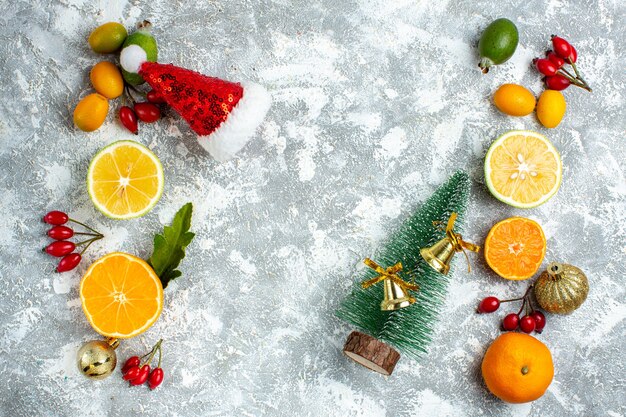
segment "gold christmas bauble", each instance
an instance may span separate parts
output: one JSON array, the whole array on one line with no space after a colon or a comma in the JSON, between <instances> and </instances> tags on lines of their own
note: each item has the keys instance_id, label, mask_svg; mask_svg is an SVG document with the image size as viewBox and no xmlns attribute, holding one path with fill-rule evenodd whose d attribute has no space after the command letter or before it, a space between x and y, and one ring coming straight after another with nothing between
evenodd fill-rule
<instances>
[{"instance_id":1,"label":"gold christmas bauble","mask_svg":"<svg viewBox=\"0 0 626 417\"><path fill-rule=\"evenodd\" d=\"M546 270L540 276L534 284L534 290L536 298L541 308L551 313L564 314L568 314L579 308L582 303L586 300L589 289L588 279L580 269L572 265L560 263L551 263Z\"/></svg>"},{"instance_id":2,"label":"gold christmas bauble","mask_svg":"<svg viewBox=\"0 0 626 417\"><path fill-rule=\"evenodd\" d=\"M112 373L116 366L117 362L117 357L114 349L119 345L118 339L109 339L106 341L96 340L85 343L79 350L77 355L78 365L81 372L87 377L94 380L98 380L106 378Z\"/></svg>"}]
</instances>

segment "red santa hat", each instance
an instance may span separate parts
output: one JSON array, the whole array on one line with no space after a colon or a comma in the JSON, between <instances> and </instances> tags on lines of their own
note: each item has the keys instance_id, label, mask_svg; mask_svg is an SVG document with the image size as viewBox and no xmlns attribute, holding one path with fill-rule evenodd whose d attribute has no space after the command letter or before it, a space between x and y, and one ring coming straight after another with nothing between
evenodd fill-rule
<instances>
[{"instance_id":1,"label":"red santa hat","mask_svg":"<svg viewBox=\"0 0 626 417\"><path fill-rule=\"evenodd\" d=\"M252 82L236 83L203 75L197 72L167 64L146 61L141 51L133 51L130 46L121 51L120 62L125 71L138 73L166 103L184 118L199 136L199 142L218 162L230 159L248 142L262 122L271 104L270 94L261 86Z\"/></svg>"}]
</instances>

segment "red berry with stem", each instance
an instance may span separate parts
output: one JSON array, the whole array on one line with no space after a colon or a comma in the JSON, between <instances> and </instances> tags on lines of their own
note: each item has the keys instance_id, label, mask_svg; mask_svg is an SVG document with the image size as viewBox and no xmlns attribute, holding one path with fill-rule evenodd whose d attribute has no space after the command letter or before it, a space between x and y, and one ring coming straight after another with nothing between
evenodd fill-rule
<instances>
[{"instance_id":1,"label":"red berry with stem","mask_svg":"<svg viewBox=\"0 0 626 417\"><path fill-rule=\"evenodd\" d=\"M82 258L79 253L72 253L62 258L57 267L57 272L64 272L69 271L75 268L80 262Z\"/></svg>"},{"instance_id":2,"label":"red berry with stem","mask_svg":"<svg viewBox=\"0 0 626 417\"><path fill-rule=\"evenodd\" d=\"M50 211L43 217L43 221L46 223L53 225L62 225L68 222L69 218L67 214L63 212L59 211Z\"/></svg>"},{"instance_id":3,"label":"red berry with stem","mask_svg":"<svg viewBox=\"0 0 626 417\"><path fill-rule=\"evenodd\" d=\"M538 71L542 74L548 76L552 76L556 74L558 69L558 67L548 59L538 59L535 61L535 65Z\"/></svg>"},{"instance_id":4,"label":"red berry with stem","mask_svg":"<svg viewBox=\"0 0 626 417\"><path fill-rule=\"evenodd\" d=\"M158 367L151 372L151 373L148 379L148 383L151 390L155 389L157 387L162 383L164 376L164 372L162 368Z\"/></svg>"},{"instance_id":5,"label":"red berry with stem","mask_svg":"<svg viewBox=\"0 0 626 417\"><path fill-rule=\"evenodd\" d=\"M59 226L55 226L48 230L47 235L51 238L57 240L63 240L71 238L74 234L74 230L69 227L61 225L57 225Z\"/></svg>"},{"instance_id":6,"label":"red berry with stem","mask_svg":"<svg viewBox=\"0 0 626 417\"><path fill-rule=\"evenodd\" d=\"M146 94L146 98L148 102L155 104L160 104L165 103L165 101L156 91L152 90Z\"/></svg>"},{"instance_id":7,"label":"red berry with stem","mask_svg":"<svg viewBox=\"0 0 626 417\"><path fill-rule=\"evenodd\" d=\"M95 233L87 232L76 232L71 228L67 226L61 225L56 226L48 230L47 235L51 238L57 240L63 240L68 239L76 235L84 235L92 237L103 237L103 235L98 232L96 232L92 229ZM69 222L77 222L70 218ZM84 227L88 228L87 226Z\"/></svg>"},{"instance_id":8,"label":"red berry with stem","mask_svg":"<svg viewBox=\"0 0 626 417\"><path fill-rule=\"evenodd\" d=\"M512 331L517 329L520 321L520 318L518 314L514 313L511 313L504 317L502 324L502 328L507 331Z\"/></svg>"},{"instance_id":9,"label":"red berry with stem","mask_svg":"<svg viewBox=\"0 0 626 417\"><path fill-rule=\"evenodd\" d=\"M56 241L52 243L45 247L45 252L52 256L59 257L63 257L71 253L75 250L76 246L73 242L69 241Z\"/></svg>"},{"instance_id":10,"label":"red berry with stem","mask_svg":"<svg viewBox=\"0 0 626 417\"><path fill-rule=\"evenodd\" d=\"M552 51L547 52L547 59L550 61L559 69L565 64L565 60L556 54Z\"/></svg>"},{"instance_id":11,"label":"red berry with stem","mask_svg":"<svg viewBox=\"0 0 626 417\"><path fill-rule=\"evenodd\" d=\"M164 373L161 367L162 355L162 350L161 346L162 340L161 338L153 348L148 362L150 362L154 356L157 349L159 353L159 358L157 367L153 371L150 375L148 382L151 390L152 390L161 384L163 380Z\"/></svg>"},{"instance_id":12,"label":"red berry with stem","mask_svg":"<svg viewBox=\"0 0 626 417\"><path fill-rule=\"evenodd\" d=\"M559 56L564 59L566 59L570 57L572 47L569 42L562 38L552 34L552 41L554 52Z\"/></svg>"},{"instance_id":13,"label":"red berry with stem","mask_svg":"<svg viewBox=\"0 0 626 417\"><path fill-rule=\"evenodd\" d=\"M571 83L568 79L560 74L555 75L551 76L545 78L545 84L547 88L552 90L561 91L569 87Z\"/></svg>"},{"instance_id":14,"label":"red berry with stem","mask_svg":"<svg viewBox=\"0 0 626 417\"><path fill-rule=\"evenodd\" d=\"M535 320L532 316L528 315L526 315L520 319L519 326L522 331L526 333L530 333L535 330L535 326L536 326Z\"/></svg>"},{"instance_id":15,"label":"red berry with stem","mask_svg":"<svg viewBox=\"0 0 626 417\"><path fill-rule=\"evenodd\" d=\"M143 384L147 381L150 373L150 366L147 364L141 367L139 372L137 376L134 378L130 380L130 385L135 386Z\"/></svg>"},{"instance_id":16,"label":"red berry with stem","mask_svg":"<svg viewBox=\"0 0 626 417\"><path fill-rule=\"evenodd\" d=\"M137 116L134 111L130 107L126 106L121 106L119 113L119 118L121 123L126 129L135 134L138 134L138 123Z\"/></svg>"},{"instance_id":17,"label":"red berry with stem","mask_svg":"<svg viewBox=\"0 0 626 417\"><path fill-rule=\"evenodd\" d=\"M144 102L142 103L136 103L134 106L134 110L140 120L147 123L152 123L158 121L161 115L159 108L155 104Z\"/></svg>"},{"instance_id":18,"label":"red berry with stem","mask_svg":"<svg viewBox=\"0 0 626 417\"><path fill-rule=\"evenodd\" d=\"M577 59L577 52L573 45L569 45L571 46L571 52L569 58L569 63L571 64L576 63Z\"/></svg>"},{"instance_id":19,"label":"red berry with stem","mask_svg":"<svg viewBox=\"0 0 626 417\"><path fill-rule=\"evenodd\" d=\"M125 363L121 370L123 374L126 374L130 369L134 367L138 367L140 364L140 358L137 356L131 356Z\"/></svg>"},{"instance_id":20,"label":"red berry with stem","mask_svg":"<svg viewBox=\"0 0 626 417\"><path fill-rule=\"evenodd\" d=\"M124 373L123 378L125 380L129 381L134 379L138 377L140 373L141 369L139 366L140 365L136 365L131 367Z\"/></svg>"},{"instance_id":21,"label":"red berry with stem","mask_svg":"<svg viewBox=\"0 0 626 417\"><path fill-rule=\"evenodd\" d=\"M160 368L161 360L161 346L162 340L161 338L148 354L145 355L140 358L136 356L129 358L122 369L123 375L123 379L131 382L131 385L139 385L146 382L151 374L149 365L154 357L157 351L159 352L159 362L157 368L158 370ZM146 357L147 356L149 357L141 363L141 359ZM161 374L161 382L163 378ZM160 384L160 381L156 384Z\"/></svg>"},{"instance_id":22,"label":"red berry with stem","mask_svg":"<svg viewBox=\"0 0 626 417\"><path fill-rule=\"evenodd\" d=\"M537 310L535 310L529 315L534 319L535 323L535 330L537 333L541 333L545 327L546 321L545 315L541 312Z\"/></svg>"},{"instance_id":23,"label":"red berry with stem","mask_svg":"<svg viewBox=\"0 0 626 417\"><path fill-rule=\"evenodd\" d=\"M497 298L493 296L489 296L489 297L484 298L480 303L478 307L478 312L481 313L490 313L494 312L499 309L500 304L500 300Z\"/></svg>"}]
</instances>

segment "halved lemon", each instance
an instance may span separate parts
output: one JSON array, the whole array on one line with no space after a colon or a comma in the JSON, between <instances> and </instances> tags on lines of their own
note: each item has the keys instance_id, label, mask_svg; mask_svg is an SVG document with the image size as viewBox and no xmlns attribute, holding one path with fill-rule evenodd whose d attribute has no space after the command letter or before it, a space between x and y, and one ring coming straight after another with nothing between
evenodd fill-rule
<instances>
[{"instance_id":1,"label":"halved lemon","mask_svg":"<svg viewBox=\"0 0 626 417\"><path fill-rule=\"evenodd\" d=\"M119 252L115 252L106 255L93 263L82 278L80 286L80 296L83 310L87 319L95 331L106 337L121 338L131 338L144 332L156 321L161 313L163 304L163 288L160 280L152 268L144 260L128 254Z\"/></svg>"},{"instance_id":2,"label":"halved lemon","mask_svg":"<svg viewBox=\"0 0 626 417\"><path fill-rule=\"evenodd\" d=\"M510 131L497 139L491 146L485 158L485 174L486 184L492 194L501 201L518 208L531 208L541 205L553 196L557 191L560 185L562 177L562 161L556 149L546 137L536 132L530 131Z\"/></svg>"},{"instance_id":3,"label":"halved lemon","mask_svg":"<svg viewBox=\"0 0 626 417\"><path fill-rule=\"evenodd\" d=\"M134 141L118 141L102 149L93 159L90 164L87 177L88 192L94 205L106 216L116 219L128 219L143 216L153 208L160 198L163 190L164 180L162 165L156 155L146 147Z\"/></svg>"}]
</instances>

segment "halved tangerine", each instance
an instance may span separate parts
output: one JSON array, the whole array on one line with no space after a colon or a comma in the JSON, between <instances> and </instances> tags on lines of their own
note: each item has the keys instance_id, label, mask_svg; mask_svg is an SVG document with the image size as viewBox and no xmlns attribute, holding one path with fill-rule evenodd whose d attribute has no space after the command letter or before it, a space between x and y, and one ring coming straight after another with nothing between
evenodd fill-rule
<instances>
[{"instance_id":1,"label":"halved tangerine","mask_svg":"<svg viewBox=\"0 0 626 417\"><path fill-rule=\"evenodd\" d=\"M540 225L531 219L520 217L512 217L498 223L492 227L485 241L484 252L487 263L497 274L506 279L513 280L523 280L532 277L540 267L546 252L546 238Z\"/></svg>"},{"instance_id":2,"label":"halved tangerine","mask_svg":"<svg viewBox=\"0 0 626 417\"><path fill-rule=\"evenodd\" d=\"M117 338L130 338L138 335L147 330L158 318L161 312L163 304L163 288L160 280L150 265L142 259L125 253L115 252L102 257L91 265L81 280L80 289L80 296L83 310L87 319L95 330L103 336Z\"/></svg>"}]
</instances>

